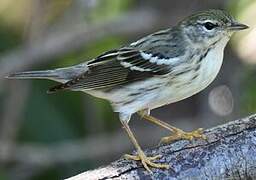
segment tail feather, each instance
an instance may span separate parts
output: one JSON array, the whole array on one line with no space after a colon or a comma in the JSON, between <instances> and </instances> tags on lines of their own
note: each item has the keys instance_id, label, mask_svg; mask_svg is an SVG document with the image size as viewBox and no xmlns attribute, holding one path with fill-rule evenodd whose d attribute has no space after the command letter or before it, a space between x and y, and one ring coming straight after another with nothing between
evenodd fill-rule
<instances>
[{"instance_id":1,"label":"tail feather","mask_svg":"<svg viewBox=\"0 0 256 180\"><path fill-rule=\"evenodd\" d=\"M58 71L54 70L43 70L41 71L34 71L18 72L11 74L5 77L8 79L47 79L52 80L58 82L64 83L70 79L65 79L67 78L61 75L63 74Z\"/></svg>"},{"instance_id":2,"label":"tail feather","mask_svg":"<svg viewBox=\"0 0 256 180\"><path fill-rule=\"evenodd\" d=\"M42 79L57 78L58 76L54 70L47 70L43 71L33 71L19 72L11 74L6 77L8 79Z\"/></svg>"},{"instance_id":3,"label":"tail feather","mask_svg":"<svg viewBox=\"0 0 256 180\"><path fill-rule=\"evenodd\" d=\"M19 72L11 74L6 77L8 79L47 79L52 80L58 82L64 83L87 71L88 69L87 65L86 63L82 63L77 65L64 68L60 68L51 70L45 70L33 71Z\"/></svg>"},{"instance_id":4,"label":"tail feather","mask_svg":"<svg viewBox=\"0 0 256 180\"><path fill-rule=\"evenodd\" d=\"M13 73L5 77L8 79L47 79L51 80L62 83L52 88L47 92L49 93L53 93L57 91L58 90L65 89L66 86L64 86L66 82L73 80L71 79L76 79L76 77L80 77L82 73L83 74L88 71L88 68L87 63L82 63L77 65L64 68L61 68L50 70L30 71Z\"/></svg>"}]
</instances>

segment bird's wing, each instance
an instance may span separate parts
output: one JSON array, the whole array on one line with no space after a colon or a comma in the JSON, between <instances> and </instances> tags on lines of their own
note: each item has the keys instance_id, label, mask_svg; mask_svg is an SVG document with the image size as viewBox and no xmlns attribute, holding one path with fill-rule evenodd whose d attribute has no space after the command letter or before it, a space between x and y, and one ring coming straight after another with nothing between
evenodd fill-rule
<instances>
[{"instance_id":1,"label":"bird's wing","mask_svg":"<svg viewBox=\"0 0 256 180\"><path fill-rule=\"evenodd\" d=\"M173 48L168 44L155 44L155 47L149 46L143 45L143 47L137 46L143 44L141 41L137 43L132 43L130 46L121 48L116 50L109 51L88 62L88 71L78 76L64 84L59 85L54 87L49 90L49 92L54 92L58 90L66 89L77 90L90 90L108 88L114 88L118 86L137 81L144 80L151 77L155 76L164 75L170 73L172 67L175 63L179 62L179 57L176 57L167 56L166 50ZM147 39L144 39L144 44L147 42ZM164 48L164 54L163 52L161 48ZM152 37L148 38L152 40Z\"/></svg>"},{"instance_id":2,"label":"bird's wing","mask_svg":"<svg viewBox=\"0 0 256 180\"><path fill-rule=\"evenodd\" d=\"M79 90L87 90L107 88L111 88L120 85L137 81L152 77L158 75L163 75L169 73L169 67L163 64L159 64L155 62L149 60L153 58L148 58L152 55L131 49L122 49L114 53L113 51L100 56L92 61L88 62L88 66L89 70L86 72L63 84L61 84L50 89L49 92L54 92L58 90L66 89Z\"/></svg>"}]
</instances>

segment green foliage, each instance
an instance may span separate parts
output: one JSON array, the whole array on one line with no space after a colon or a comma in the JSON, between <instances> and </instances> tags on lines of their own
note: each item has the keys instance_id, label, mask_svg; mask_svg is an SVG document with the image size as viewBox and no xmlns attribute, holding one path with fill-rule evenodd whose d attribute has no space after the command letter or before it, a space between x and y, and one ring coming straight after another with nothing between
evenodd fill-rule
<instances>
[{"instance_id":1,"label":"green foliage","mask_svg":"<svg viewBox=\"0 0 256 180\"><path fill-rule=\"evenodd\" d=\"M0 180L7 180L7 177L3 169L0 168Z\"/></svg>"},{"instance_id":2,"label":"green foliage","mask_svg":"<svg viewBox=\"0 0 256 180\"><path fill-rule=\"evenodd\" d=\"M24 112L23 122L20 132L20 141L49 142L53 142L81 137L84 133L83 124L83 119L81 115L83 112L83 107L81 99L82 94L76 93L63 93L48 95L45 92L47 87L51 86L54 84L44 81L35 81L32 85L30 96L28 100L26 108Z\"/></svg>"},{"instance_id":3,"label":"green foliage","mask_svg":"<svg viewBox=\"0 0 256 180\"><path fill-rule=\"evenodd\" d=\"M21 41L21 35L17 33L17 32L10 28L6 26L2 26L0 23L0 54L4 54L2 53L4 52L12 48L13 48L18 45Z\"/></svg>"},{"instance_id":4,"label":"green foliage","mask_svg":"<svg viewBox=\"0 0 256 180\"><path fill-rule=\"evenodd\" d=\"M246 71L242 82L244 83L240 86L244 89L242 93L241 94L241 110L243 114L247 115L253 113L251 112L256 112L256 84L251 82L255 82L256 73L254 68L249 70L249 66L248 69L247 73Z\"/></svg>"},{"instance_id":5,"label":"green foliage","mask_svg":"<svg viewBox=\"0 0 256 180\"><path fill-rule=\"evenodd\" d=\"M253 2L256 2L253 0L230 0L228 4L230 6L228 6L230 10L231 11L235 14L238 15L245 9Z\"/></svg>"},{"instance_id":6,"label":"green foliage","mask_svg":"<svg viewBox=\"0 0 256 180\"><path fill-rule=\"evenodd\" d=\"M108 19L114 18L118 16L126 10L132 5L132 1L130 0L101 0L103 1L99 1L97 7L96 6L95 11L92 12L90 16L90 20L94 22L105 21Z\"/></svg>"}]
</instances>

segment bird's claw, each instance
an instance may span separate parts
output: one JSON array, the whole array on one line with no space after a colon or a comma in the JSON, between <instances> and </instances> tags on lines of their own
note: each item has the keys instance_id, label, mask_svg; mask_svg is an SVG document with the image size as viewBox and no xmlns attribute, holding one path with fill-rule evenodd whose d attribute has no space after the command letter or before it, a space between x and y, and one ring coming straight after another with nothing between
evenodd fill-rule
<instances>
[{"instance_id":1,"label":"bird's claw","mask_svg":"<svg viewBox=\"0 0 256 180\"><path fill-rule=\"evenodd\" d=\"M153 161L158 159L161 158L161 155L151 156L153 157L147 157L144 153L144 152L140 151L142 152L138 152L138 155L133 155L125 154L125 156L124 157L129 160L141 161L142 164L145 169L150 173L152 173L152 172L149 167L149 166L155 168L161 168L168 169L169 167L169 165L165 164L160 164L152 162Z\"/></svg>"},{"instance_id":2,"label":"bird's claw","mask_svg":"<svg viewBox=\"0 0 256 180\"><path fill-rule=\"evenodd\" d=\"M181 130L177 130L175 133L175 134L161 138L160 143L161 144L165 144L169 143L173 141L180 140L182 139L191 141L192 140L195 138L200 139L206 140L207 139L205 135L203 133L203 128L200 128L191 132L185 132Z\"/></svg>"}]
</instances>

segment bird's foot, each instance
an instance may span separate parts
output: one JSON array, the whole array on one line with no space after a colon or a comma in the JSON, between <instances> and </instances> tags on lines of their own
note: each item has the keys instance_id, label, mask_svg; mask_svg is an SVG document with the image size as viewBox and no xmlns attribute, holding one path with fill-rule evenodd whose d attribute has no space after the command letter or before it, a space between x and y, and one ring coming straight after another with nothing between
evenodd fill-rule
<instances>
[{"instance_id":1,"label":"bird's foot","mask_svg":"<svg viewBox=\"0 0 256 180\"><path fill-rule=\"evenodd\" d=\"M144 153L143 151L138 151L138 155L133 155L125 154L124 158L137 161L141 161L142 164L145 169L150 173L152 173L152 172L149 167L149 166L155 168L161 168L168 169L169 167L169 165L165 164L160 164L152 162L153 161L158 159L162 157L159 155L151 157L147 157Z\"/></svg>"},{"instance_id":2,"label":"bird's foot","mask_svg":"<svg viewBox=\"0 0 256 180\"><path fill-rule=\"evenodd\" d=\"M195 138L206 140L206 136L203 133L203 129L201 128L198 129L190 132L184 132L183 130L179 129L175 129L175 131L173 135L169 136L168 136L161 138L160 144L165 144L169 143L173 141L184 139L186 140L190 140L190 141Z\"/></svg>"}]
</instances>

